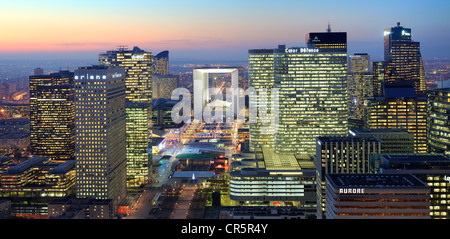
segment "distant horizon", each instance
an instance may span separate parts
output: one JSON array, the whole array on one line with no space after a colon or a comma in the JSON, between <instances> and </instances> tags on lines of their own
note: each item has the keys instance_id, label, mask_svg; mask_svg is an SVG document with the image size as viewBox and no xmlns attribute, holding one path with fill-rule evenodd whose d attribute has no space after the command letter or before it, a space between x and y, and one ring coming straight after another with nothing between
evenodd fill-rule
<instances>
[{"instance_id":1,"label":"distant horizon","mask_svg":"<svg viewBox=\"0 0 450 239\"><path fill-rule=\"evenodd\" d=\"M385 29L396 26L399 21L402 27L411 28L413 41L420 42L422 58L445 57L450 56L450 16L447 11L450 7L450 1L438 0L423 1L419 0L382 0L374 2L363 2L354 0L309 2L289 0L280 0L276 2L268 0L260 0L256 3L252 0L230 0L225 4L220 2L200 0L186 2L181 0L165 1L150 1L128 0L126 4L118 0L100 1L63 1L45 0L40 1L22 0L3 2L0 11L0 27L4 33L0 41L0 60L27 59L98 59L98 53L116 49L120 44L130 48L137 46L154 54L169 49L171 60L212 61L246 61L249 49L272 49L282 44L291 47L301 47L305 45L305 35L310 32L325 32L329 23L333 32L347 32L348 54L361 53L368 53L373 61L383 60L383 33Z\"/></svg>"}]
</instances>

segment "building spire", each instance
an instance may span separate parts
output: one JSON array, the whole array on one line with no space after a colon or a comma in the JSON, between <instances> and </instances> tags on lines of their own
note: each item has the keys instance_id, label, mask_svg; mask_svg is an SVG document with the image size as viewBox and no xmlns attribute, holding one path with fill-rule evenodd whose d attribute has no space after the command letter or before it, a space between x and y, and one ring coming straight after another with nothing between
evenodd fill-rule
<instances>
[{"instance_id":1,"label":"building spire","mask_svg":"<svg viewBox=\"0 0 450 239\"><path fill-rule=\"evenodd\" d=\"M327 31L329 34L331 31L331 27L330 22L328 22L328 26Z\"/></svg>"}]
</instances>

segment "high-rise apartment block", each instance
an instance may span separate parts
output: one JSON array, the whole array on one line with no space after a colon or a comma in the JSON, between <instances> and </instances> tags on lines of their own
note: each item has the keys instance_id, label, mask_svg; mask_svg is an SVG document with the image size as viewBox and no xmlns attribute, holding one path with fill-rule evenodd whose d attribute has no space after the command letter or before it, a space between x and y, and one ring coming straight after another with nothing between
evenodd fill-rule
<instances>
[{"instance_id":1,"label":"high-rise apartment block","mask_svg":"<svg viewBox=\"0 0 450 239\"><path fill-rule=\"evenodd\" d=\"M30 142L33 155L50 158L54 160L74 160L75 133L74 126L74 104L73 100L74 94L74 73L67 71L62 71L46 75L34 75L29 77L30 85Z\"/></svg>"},{"instance_id":2,"label":"high-rise apartment block","mask_svg":"<svg viewBox=\"0 0 450 239\"><path fill-rule=\"evenodd\" d=\"M75 151L77 168L76 193L77 198L111 199L115 205L126 197L127 192L126 169L126 142L125 75L124 69L118 68L109 68L102 66L94 66L90 67L82 67L75 71L75 114L76 144Z\"/></svg>"}]
</instances>

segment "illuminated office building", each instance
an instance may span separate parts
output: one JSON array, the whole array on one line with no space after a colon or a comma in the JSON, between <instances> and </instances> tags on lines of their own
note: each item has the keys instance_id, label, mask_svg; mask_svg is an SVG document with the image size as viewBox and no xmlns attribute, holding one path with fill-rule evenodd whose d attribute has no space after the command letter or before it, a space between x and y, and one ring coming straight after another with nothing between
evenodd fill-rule
<instances>
[{"instance_id":1,"label":"illuminated office building","mask_svg":"<svg viewBox=\"0 0 450 239\"><path fill-rule=\"evenodd\" d=\"M240 201L242 205L253 206L259 205L266 206L294 206L305 210L311 215L316 215L316 206L315 169L313 161L307 158L298 158L292 154L276 154L273 148L263 147L256 158L243 159L237 162L232 163L232 170L230 173L230 199Z\"/></svg>"},{"instance_id":2,"label":"illuminated office building","mask_svg":"<svg viewBox=\"0 0 450 239\"><path fill-rule=\"evenodd\" d=\"M139 188L142 185L148 183L151 171L151 150L149 153L149 147L151 140L149 137L152 124L151 119L152 86L153 64L152 53L143 50L135 46L132 50L121 48L117 50L99 54L99 64L102 65L124 68L126 75L125 82L126 88L127 137L127 159L128 171L127 176L129 189ZM143 138L146 133L148 138Z\"/></svg>"},{"instance_id":3,"label":"illuminated office building","mask_svg":"<svg viewBox=\"0 0 450 239\"><path fill-rule=\"evenodd\" d=\"M29 76L30 86L30 142L33 155L48 157L54 160L74 160L74 154L75 135L74 126L74 104L73 100L74 94L74 73L67 71L62 71L46 75Z\"/></svg>"},{"instance_id":4,"label":"illuminated office building","mask_svg":"<svg viewBox=\"0 0 450 239\"><path fill-rule=\"evenodd\" d=\"M16 217L38 219L44 219L48 218L47 206L52 201L59 198L73 197L75 190L75 179L76 175L75 166L75 160L67 160L63 162L56 162L49 158L35 156L20 163L17 163L17 159L11 158L9 159L0 157L0 201L3 199L11 202L11 214Z\"/></svg>"},{"instance_id":5,"label":"illuminated office building","mask_svg":"<svg viewBox=\"0 0 450 239\"><path fill-rule=\"evenodd\" d=\"M171 99L171 95L174 90L178 87L178 77L179 76L170 74L166 75L159 75L155 74L153 75L152 84L152 92L153 90L152 97L154 99L161 99L159 98L167 99Z\"/></svg>"},{"instance_id":6,"label":"illuminated office building","mask_svg":"<svg viewBox=\"0 0 450 239\"><path fill-rule=\"evenodd\" d=\"M427 124L428 142L428 146L430 153L439 153L443 154L448 155L450 154L450 121L450 88L440 88L438 89L428 90L428 120Z\"/></svg>"},{"instance_id":7,"label":"illuminated office building","mask_svg":"<svg viewBox=\"0 0 450 239\"><path fill-rule=\"evenodd\" d=\"M155 55L154 60L154 74L161 75L165 75L169 74L169 51L165 50L167 51L163 51Z\"/></svg>"},{"instance_id":8,"label":"illuminated office building","mask_svg":"<svg viewBox=\"0 0 450 239\"><path fill-rule=\"evenodd\" d=\"M373 75L373 95L375 96L379 96L383 94L383 89L385 77L385 62L383 61L377 61L379 62L374 62L372 63Z\"/></svg>"},{"instance_id":9,"label":"illuminated office building","mask_svg":"<svg viewBox=\"0 0 450 239\"><path fill-rule=\"evenodd\" d=\"M348 96L349 114L349 118L353 119L357 119L366 121L366 110L368 102L369 97L373 96L373 76L370 71L370 56L365 53L356 53L352 56L349 56L349 69L347 82Z\"/></svg>"},{"instance_id":10,"label":"illuminated office building","mask_svg":"<svg viewBox=\"0 0 450 239\"><path fill-rule=\"evenodd\" d=\"M349 129L349 136L360 137L376 137L382 141L380 153L385 154L414 154L414 135L410 132L404 129L390 128L376 129L361 128L357 129Z\"/></svg>"},{"instance_id":11,"label":"illuminated office building","mask_svg":"<svg viewBox=\"0 0 450 239\"><path fill-rule=\"evenodd\" d=\"M143 50L135 46L131 51L125 48L120 48L117 50L99 54L99 64L101 65L124 68L126 73L126 77L125 81L126 85L126 98L127 102L141 102L146 103L151 102L152 92L151 84L152 82L152 53Z\"/></svg>"},{"instance_id":12,"label":"illuminated office building","mask_svg":"<svg viewBox=\"0 0 450 239\"><path fill-rule=\"evenodd\" d=\"M315 155L315 138L319 136L331 135L338 136L346 136L348 132L347 72L347 48L345 32L321 32L317 33L310 33L306 43L308 47L298 47L286 48L283 44L275 49L249 50L249 86L256 90L267 89L268 102L267 107L270 111L264 112L258 111L256 122L250 122L250 150L257 150L262 147L274 147L277 153L290 153L308 155ZM258 97L250 97L249 104L260 105L261 99L258 91ZM273 89L278 89L278 99L271 99ZM278 112L272 110L277 109L271 105L277 106Z\"/></svg>"},{"instance_id":13,"label":"illuminated office building","mask_svg":"<svg viewBox=\"0 0 450 239\"><path fill-rule=\"evenodd\" d=\"M398 21L396 28L395 26L384 30L384 60L386 63L385 82L410 82L414 87L417 93L425 91L425 78L423 64L420 49L420 43L412 41L411 33L411 29L402 27Z\"/></svg>"},{"instance_id":14,"label":"illuminated office building","mask_svg":"<svg viewBox=\"0 0 450 239\"><path fill-rule=\"evenodd\" d=\"M388 87L386 86L384 90L385 92L384 96L372 97L369 104L368 111L368 127L372 129L384 129L393 128L406 130L414 135L414 153L427 153L427 96L416 95L414 88L408 86L404 87L403 85L391 85Z\"/></svg>"},{"instance_id":15,"label":"illuminated office building","mask_svg":"<svg viewBox=\"0 0 450 239\"><path fill-rule=\"evenodd\" d=\"M334 173L369 173L370 169L370 159L372 154L379 154L381 150L382 141L374 137L357 137L349 136L347 137L317 137L315 163L317 175L316 177L317 181L317 210L318 218L323 218L325 215L326 199L325 178L327 174Z\"/></svg>"},{"instance_id":16,"label":"illuminated office building","mask_svg":"<svg viewBox=\"0 0 450 239\"><path fill-rule=\"evenodd\" d=\"M102 66L93 66L91 67L82 67L75 71L75 119L76 141L75 153L77 166L76 193L77 198L112 199L115 205L127 195L126 168L126 120L125 97L125 71L120 68L109 68Z\"/></svg>"},{"instance_id":17,"label":"illuminated office building","mask_svg":"<svg viewBox=\"0 0 450 239\"><path fill-rule=\"evenodd\" d=\"M293 153L311 155L316 154L316 137L323 136L348 136L348 113L347 90L347 60L346 33L339 32L335 33L328 32L326 33L310 33L309 41L307 42L308 48L298 48L276 49L275 54L274 76L275 80L274 87L279 89L279 125L277 131L275 143L275 149L277 153Z\"/></svg>"},{"instance_id":18,"label":"illuminated office building","mask_svg":"<svg viewBox=\"0 0 450 239\"><path fill-rule=\"evenodd\" d=\"M411 155L381 155L380 162L377 172L381 174L398 173L410 173L426 184L430 187L430 216L434 219L449 219L450 207L450 193L449 189L450 183L448 180L450 173L450 159L447 157L442 155L428 154L415 154Z\"/></svg>"},{"instance_id":19,"label":"illuminated office building","mask_svg":"<svg viewBox=\"0 0 450 239\"><path fill-rule=\"evenodd\" d=\"M250 122L249 128L250 136L249 134L250 150L254 151L264 147L275 148L275 131L269 127L271 125L274 115L271 113L270 106L272 88L274 87L274 50L257 49L255 50L249 50L249 54L248 65L249 63L248 71L249 87L253 88L257 91L266 90L268 98L267 103L268 108L266 112L257 112L256 122ZM249 105L258 105L258 97L249 97ZM263 130L267 128L269 130Z\"/></svg>"},{"instance_id":20,"label":"illuminated office building","mask_svg":"<svg viewBox=\"0 0 450 239\"><path fill-rule=\"evenodd\" d=\"M326 174L326 219L430 219L430 188L423 182L413 175L404 173L376 174Z\"/></svg>"}]
</instances>

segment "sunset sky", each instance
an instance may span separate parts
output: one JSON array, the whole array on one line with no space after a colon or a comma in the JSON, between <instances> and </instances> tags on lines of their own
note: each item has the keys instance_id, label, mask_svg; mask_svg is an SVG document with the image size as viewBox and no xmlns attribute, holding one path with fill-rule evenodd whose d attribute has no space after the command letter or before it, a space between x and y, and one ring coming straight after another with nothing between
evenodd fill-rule
<instances>
[{"instance_id":1,"label":"sunset sky","mask_svg":"<svg viewBox=\"0 0 450 239\"><path fill-rule=\"evenodd\" d=\"M1 1L0 6L0 59L20 59L53 58L64 59L75 58L79 59L96 58L98 53L113 49L122 44L129 47L138 46L155 54L164 50L169 50L171 59L199 59L246 60L248 49L261 48L274 48L279 44L290 46L304 46L306 32L325 31L329 21L333 31L346 31L348 35L349 55L358 52L368 52L374 60L381 60L383 52L383 29L394 26L399 20L402 26L411 28L413 40L421 42L423 57L450 57L450 1L445 0L413 1L396 0L360 1L347 0L339 1L324 0L318 1L284 0L273 1L263 0L230 0L226 1L206 0L168 0L164 1L144 0L93 0L89 1L43 0L37 1L18 0L14 1Z\"/></svg>"}]
</instances>

